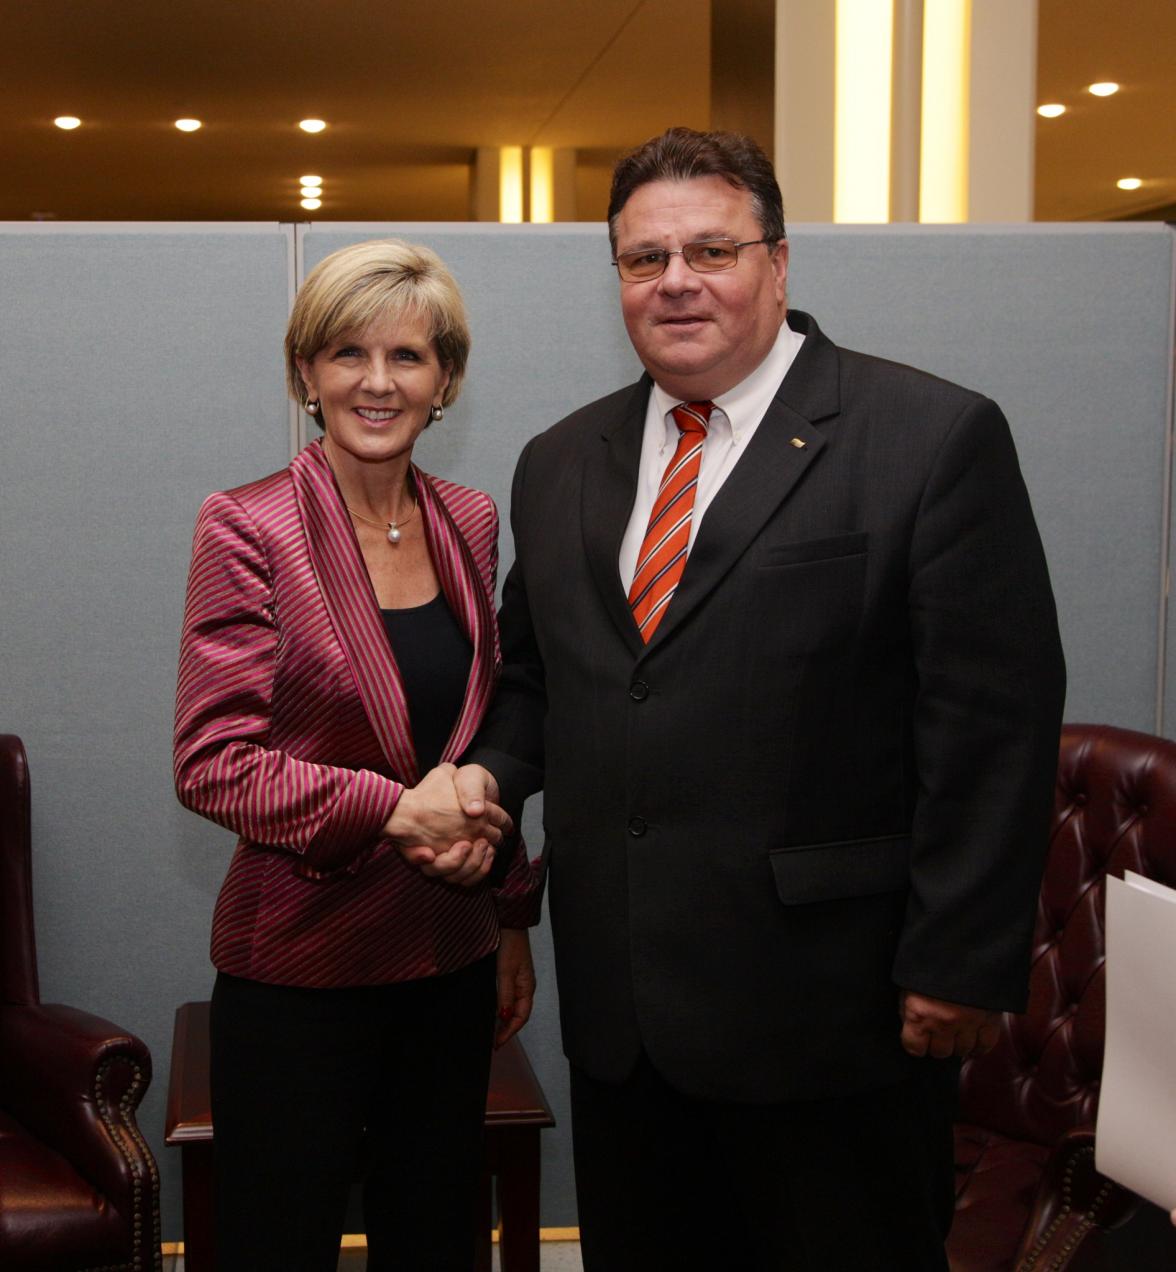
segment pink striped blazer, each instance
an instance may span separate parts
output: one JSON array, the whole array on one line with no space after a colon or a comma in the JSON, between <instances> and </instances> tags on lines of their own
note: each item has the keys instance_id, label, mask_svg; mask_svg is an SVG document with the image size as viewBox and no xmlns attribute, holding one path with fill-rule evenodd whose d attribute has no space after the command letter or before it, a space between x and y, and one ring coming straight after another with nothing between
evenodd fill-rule
<instances>
[{"instance_id":1,"label":"pink striped blazer","mask_svg":"<svg viewBox=\"0 0 1176 1272\"><path fill-rule=\"evenodd\" d=\"M216 905L212 933L212 961L225 973L272 983L317 987L376 984L431 976L460 968L496 948L498 925L525 926L537 921L540 889L520 843L501 889L462 888L422 876L380 833L402 790L420 779L401 679L355 535L319 441L277 474L207 499L197 521L180 653L174 752L177 794L185 806L235 831L240 837ZM454 760L472 740L494 688L500 660L493 604L497 555L498 516L490 496L413 470L425 532L444 595L474 647L464 704L442 757Z\"/></svg>"}]
</instances>

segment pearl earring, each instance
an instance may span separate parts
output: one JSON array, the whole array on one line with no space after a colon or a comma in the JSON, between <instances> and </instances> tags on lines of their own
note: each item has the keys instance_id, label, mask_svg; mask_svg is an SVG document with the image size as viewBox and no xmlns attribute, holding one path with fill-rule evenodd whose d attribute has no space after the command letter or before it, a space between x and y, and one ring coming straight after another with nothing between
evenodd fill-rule
<instances>
[{"instance_id":1,"label":"pearl earring","mask_svg":"<svg viewBox=\"0 0 1176 1272\"><path fill-rule=\"evenodd\" d=\"M320 402L316 400L307 400L304 406L305 412L312 416L316 416L319 412L320 408Z\"/></svg>"},{"instance_id":2,"label":"pearl earring","mask_svg":"<svg viewBox=\"0 0 1176 1272\"><path fill-rule=\"evenodd\" d=\"M434 404L430 409L430 415L431 421L436 422L442 420L444 416L444 409L442 405L438 404Z\"/></svg>"}]
</instances>

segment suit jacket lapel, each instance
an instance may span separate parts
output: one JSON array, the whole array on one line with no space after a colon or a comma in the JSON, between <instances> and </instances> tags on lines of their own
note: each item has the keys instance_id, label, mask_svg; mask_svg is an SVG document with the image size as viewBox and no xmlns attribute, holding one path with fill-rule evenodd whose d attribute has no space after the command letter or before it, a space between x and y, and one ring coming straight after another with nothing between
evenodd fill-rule
<instances>
[{"instance_id":1,"label":"suit jacket lapel","mask_svg":"<svg viewBox=\"0 0 1176 1272\"><path fill-rule=\"evenodd\" d=\"M414 467L413 471L431 557L448 604L473 646L473 655L463 705L442 755L443 760L452 761L468 747L486 710L496 682L500 660L493 614L487 592L468 544L430 477Z\"/></svg>"},{"instance_id":2,"label":"suit jacket lapel","mask_svg":"<svg viewBox=\"0 0 1176 1272\"><path fill-rule=\"evenodd\" d=\"M330 620L350 668L362 706L394 776L406 784L415 784L419 776L402 679L393 657L374 592L352 526L320 442L314 442L291 462L290 471L305 530L308 553Z\"/></svg>"},{"instance_id":3,"label":"suit jacket lapel","mask_svg":"<svg viewBox=\"0 0 1176 1272\"><path fill-rule=\"evenodd\" d=\"M646 649L653 650L681 624L729 572L823 449L827 439L814 423L839 411L838 354L809 315L793 310L788 315L790 326L806 335L805 342L779 388L772 403L743 454L706 511L677 590L662 621Z\"/></svg>"},{"instance_id":4,"label":"suit jacket lapel","mask_svg":"<svg viewBox=\"0 0 1176 1272\"><path fill-rule=\"evenodd\" d=\"M588 454L583 477L581 513L583 538L588 565L607 612L635 656L644 647L621 583L618 568L620 548L635 500L645 417L652 380L644 375L633 389L620 412L610 420L602 421L600 442Z\"/></svg>"}]
</instances>

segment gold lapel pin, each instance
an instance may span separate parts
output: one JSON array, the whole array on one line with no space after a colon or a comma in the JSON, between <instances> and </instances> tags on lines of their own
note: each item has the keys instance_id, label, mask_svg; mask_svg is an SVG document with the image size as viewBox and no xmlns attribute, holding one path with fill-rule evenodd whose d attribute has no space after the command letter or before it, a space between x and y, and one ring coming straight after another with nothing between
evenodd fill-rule
<instances>
[{"instance_id":1,"label":"gold lapel pin","mask_svg":"<svg viewBox=\"0 0 1176 1272\"><path fill-rule=\"evenodd\" d=\"M806 448L807 443L803 440L797 437L792 437L790 440L790 444L797 449L802 449Z\"/></svg>"}]
</instances>

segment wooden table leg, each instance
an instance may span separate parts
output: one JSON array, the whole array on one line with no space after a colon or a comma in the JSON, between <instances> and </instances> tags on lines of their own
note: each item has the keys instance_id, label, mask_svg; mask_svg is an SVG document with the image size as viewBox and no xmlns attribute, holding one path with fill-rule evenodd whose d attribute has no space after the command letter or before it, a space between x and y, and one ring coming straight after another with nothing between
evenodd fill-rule
<instances>
[{"instance_id":1,"label":"wooden table leg","mask_svg":"<svg viewBox=\"0 0 1176 1272\"><path fill-rule=\"evenodd\" d=\"M538 1127L499 1128L500 1142L496 1181L500 1227L500 1256L502 1272L539 1272L540 1262L539 1251L540 1140Z\"/></svg>"},{"instance_id":2,"label":"wooden table leg","mask_svg":"<svg viewBox=\"0 0 1176 1272\"><path fill-rule=\"evenodd\" d=\"M211 1142L197 1142L182 1145L181 1153L184 1245L185 1249L184 1264L185 1272L215 1272L215 1257L213 1239L213 1146Z\"/></svg>"}]
</instances>

